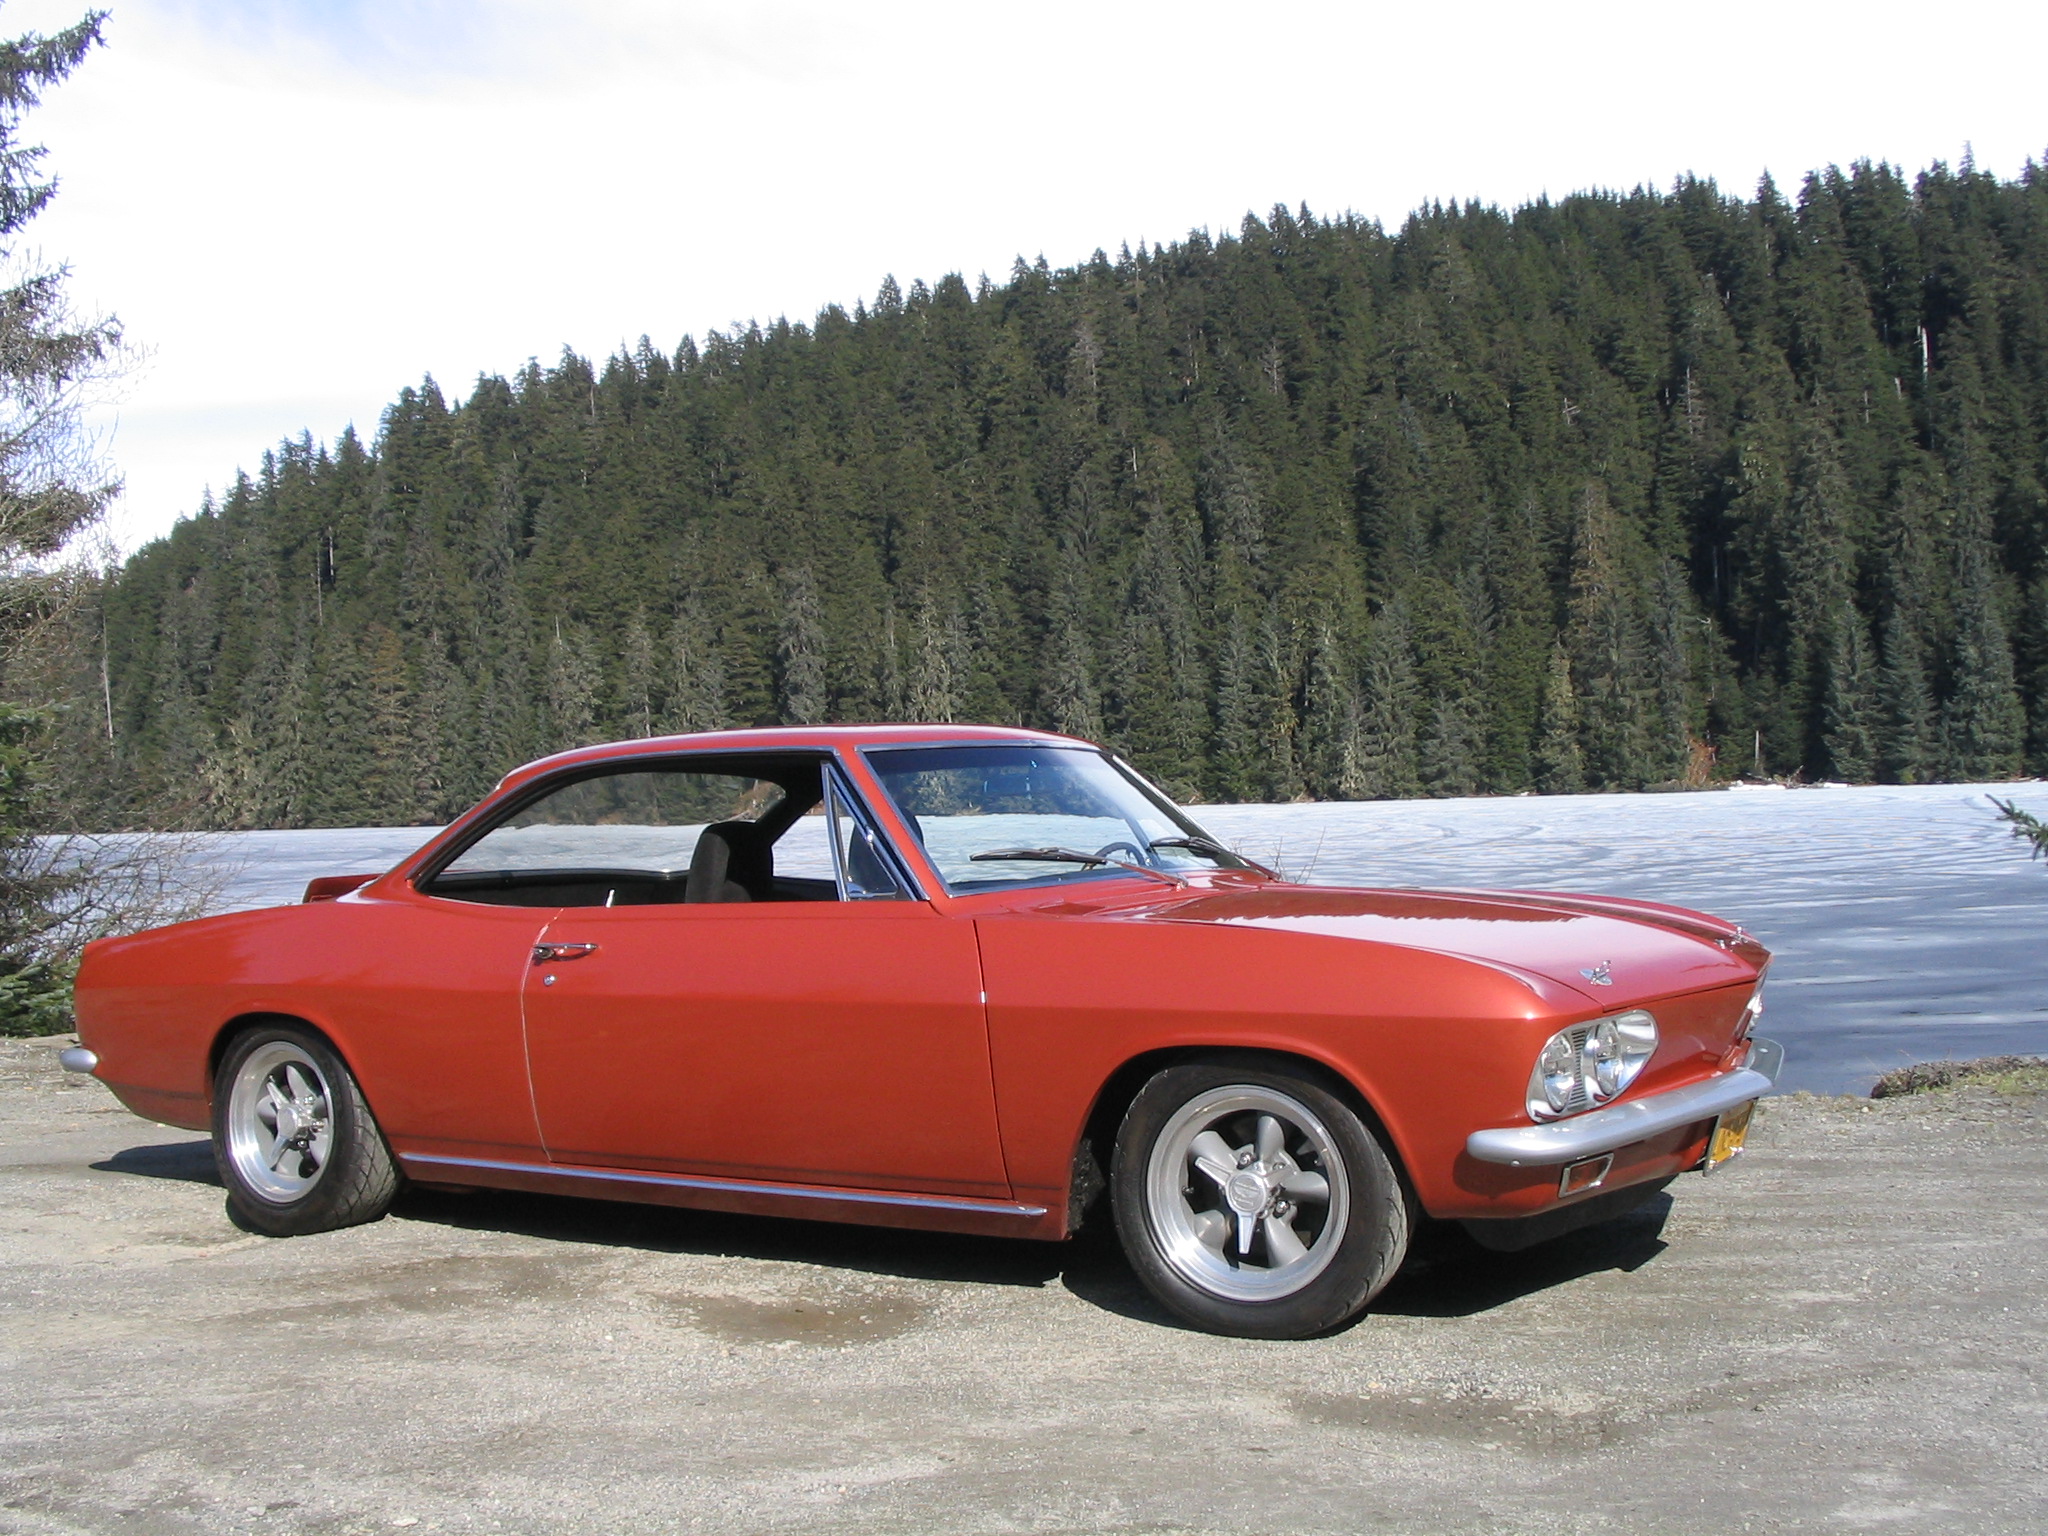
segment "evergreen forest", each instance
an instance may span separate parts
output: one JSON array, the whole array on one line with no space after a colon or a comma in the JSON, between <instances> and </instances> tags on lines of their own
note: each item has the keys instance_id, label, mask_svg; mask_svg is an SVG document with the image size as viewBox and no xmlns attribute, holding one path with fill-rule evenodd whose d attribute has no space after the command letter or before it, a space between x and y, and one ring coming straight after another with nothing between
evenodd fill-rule
<instances>
[{"instance_id":1,"label":"evergreen forest","mask_svg":"<svg viewBox=\"0 0 2048 1536\"><path fill-rule=\"evenodd\" d=\"M592 361L570 354L448 398L431 380L400 392L370 439L297 440L110 575L63 661L68 772L90 780L107 825L305 826L436 822L465 807L515 763L583 742L760 723L908 720L1025 723L1108 741L1180 798L1230 801L1692 787L1746 775L1889 782L1998 779L2048 771L2048 166L2006 181L1964 162L1917 175L1863 162L1739 199L1704 181L1518 207L1429 206L1399 228L1278 208L1238 229L1059 269L1019 261L1005 281L886 282L870 303Z\"/></svg>"}]
</instances>

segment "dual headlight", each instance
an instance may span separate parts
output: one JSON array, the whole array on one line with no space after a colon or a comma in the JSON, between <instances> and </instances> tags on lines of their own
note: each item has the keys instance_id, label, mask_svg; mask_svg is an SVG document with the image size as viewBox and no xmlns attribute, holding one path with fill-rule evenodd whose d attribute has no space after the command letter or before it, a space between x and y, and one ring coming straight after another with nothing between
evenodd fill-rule
<instances>
[{"instance_id":1,"label":"dual headlight","mask_svg":"<svg viewBox=\"0 0 2048 1536\"><path fill-rule=\"evenodd\" d=\"M1590 1109L1613 1099L1628 1087L1658 1048L1658 1030L1654 1017L1641 1009L1572 1026L1552 1036L1543 1047L1528 1083L1528 1112L1534 1120L1552 1119Z\"/></svg>"}]
</instances>

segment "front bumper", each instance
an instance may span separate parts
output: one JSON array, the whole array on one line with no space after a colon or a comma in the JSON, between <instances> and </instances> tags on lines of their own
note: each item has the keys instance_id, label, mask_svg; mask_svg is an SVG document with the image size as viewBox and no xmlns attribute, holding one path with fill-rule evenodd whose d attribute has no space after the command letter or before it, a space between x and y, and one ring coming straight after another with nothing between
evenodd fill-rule
<instances>
[{"instance_id":1,"label":"front bumper","mask_svg":"<svg viewBox=\"0 0 2048 1536\"><path fill-rule=\"evenodd\" d=\"M1468 1136L1466 1151L1477 1160L1514 1167L1558 1166L1616 1150L1681 1127L1713 1118L1770 1092L1783 1063L1783 1049L1774 1041L1754 1040L1743 1067L1717 1077L1555 1122L1477 1131Z\"/></svg>"}]
</instances>

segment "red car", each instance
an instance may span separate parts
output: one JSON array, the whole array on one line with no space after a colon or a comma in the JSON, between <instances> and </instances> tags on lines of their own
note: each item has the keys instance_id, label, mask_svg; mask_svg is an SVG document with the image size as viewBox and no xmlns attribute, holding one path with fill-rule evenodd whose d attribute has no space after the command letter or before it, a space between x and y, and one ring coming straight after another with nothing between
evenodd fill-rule
<instances>
[{"instance_id":1,"label":"red car","mask_svg":"<svg viewBox=\"0 0 2048 1536\"><path fill-rule=\"evenodd\" d=\"M1267 1338L1317 1334L1354 1316L1393 1275L1421 1216L1458 1220L1489 1246L1510 1249L1622 1213L1682 1173L1732 1156L1782 1054L1751 1034L1768 954L1738 927L1684 909L1603 897L1293 885L1215 842L1124 763L1084 741L1016 729L884 726L741 731L589 747L515 770L488 799L388 874L315 880L302 905L216 917L91 945L76 984L81 1046L66 1055L144 1117L211 1132L234 1213L256 1231L293 1236L378 1218L407 1179L1055 1240L1071 1235L1105 1187L1130 1262L1161 1303L1209 1330Z\"/></svg>"}]
</instances>

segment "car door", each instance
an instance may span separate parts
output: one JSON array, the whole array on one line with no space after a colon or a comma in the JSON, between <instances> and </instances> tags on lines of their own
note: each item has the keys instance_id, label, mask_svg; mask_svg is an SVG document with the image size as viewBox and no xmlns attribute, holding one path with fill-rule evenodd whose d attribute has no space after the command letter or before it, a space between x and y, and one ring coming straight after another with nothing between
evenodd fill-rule
<instances>
[{"instance_id":1,"label":"car door","mask_svg":"<svg viewBox=\"0 0 2048 1536\"><path fill-rule=\"evenodd\" d=\"M812 763L811 780L774 762L751 763L747 772L783 777L785 798L764 820L773 867L752 872L757 898L566 906L550 921L525 980L525 1022L534 1101L548 1155L558 1163L668 1171L719 1178L1000 1198L1009 1194L997 1130L976 940L971 923L942 915L875 862L872 827L833 774ZM788 874L804 842L819 843L810 880ZM816 814L790 816L796 800L816 801Z\"/></svg>"},{"instance_id":2,"label":"car door","mask_svg":"<svg viewBox=\"0 0 2048 1536\"><path fill-rule=\"evenodd\" d=\"M533 1160L541 1148L527 1078L519 1000L524 974L550 910L433 898L408 891L377 899L354 898L325 907L289 961L303 976L317 1015L331 1018L393 1149L409 1159Z\"/></svg>"}]
</instances>

